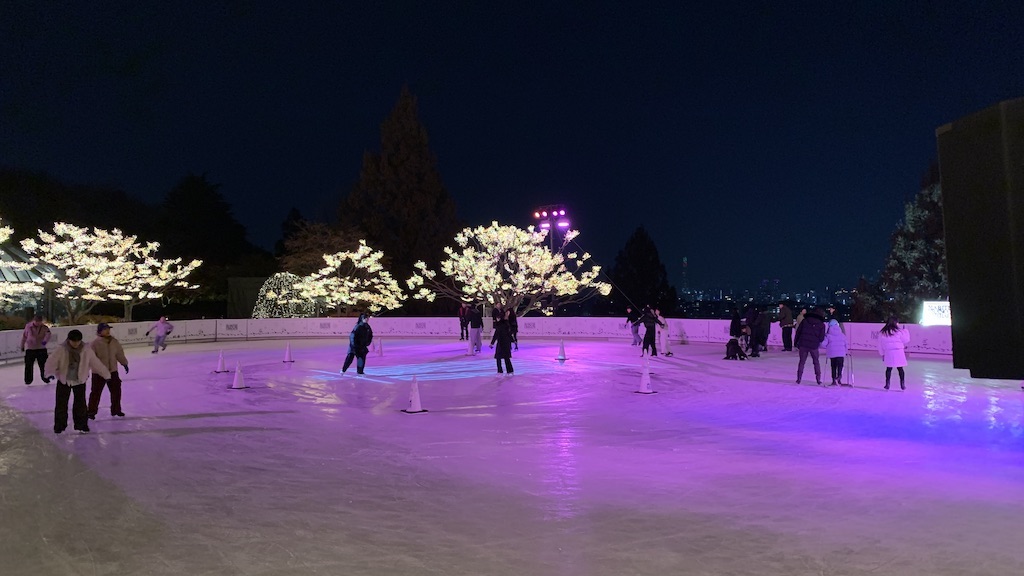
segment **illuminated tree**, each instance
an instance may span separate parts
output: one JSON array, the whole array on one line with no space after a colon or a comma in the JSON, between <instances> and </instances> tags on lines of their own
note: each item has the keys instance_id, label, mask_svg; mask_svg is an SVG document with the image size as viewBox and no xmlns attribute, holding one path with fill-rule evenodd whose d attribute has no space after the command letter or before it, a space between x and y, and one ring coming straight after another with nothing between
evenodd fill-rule
<instances>
[{"instance_id":1,"label":"illuminated tree","mask_svg":"<svg viewBox=\"0 0 1024 576\"><path fill-rule=\"evenodd\" d=\"M42 288L34 283L28 282L15 282L0 280L0 303L7 303L15 301L16 298L30 294L37 294L42 292ZM4 226L0 219L0 246L10 238L12 232L11 228ZM6 262L4 265L15 271L27 270L29 266L14 262ZM4 253L0 248L0 256Z\"/></svg>"},{"instance_id":2,"label":"illuminated tree","mask_svg":"<svg viewBox=\"0 0 1024 576\"><path fill-rule=\"evenodd\" d=\"M197 259L186 265L181 265L181 259L160 260L154 256L159 246L156 242L140 243L135 236L125 236L118 228L109 231L98 228L88 229L60 222L54 224L53 233L39 231L38 239L32 238L21 241L22 248L30 255L32 266L49 266L52 270L43 269L41 275L46 283L52 286L56 297L63 306L69 323L75 323L99 302L114 300L124 302L125 320L130 320L132 309L137 303L162 297L172 287L195 289L183 279L202 264Z\"/></svg>"},{"instance_id":3,"label":"illuminated tree","mask_svg":"<svg viewBox=\"0 0 1024 576\"><path fill-rule=\"evenodd\" d=\"M283 254L278 259L281 270L298 275L308 275L324 267L323 255L356 249L359 244L359 236L351 230L333 228L323 223L298 220L292 224L292 230L282 243Z\"/></svg>"},{"instance_id":4,"label":"illuminated tree","mask_svg":"<svg viewBox=\"0 0 1024 576\"><path fill-rule=\"evenodd\" d=\"M257 297L257 301L252 314L252 318L285 318L308 317L314 313L314 302L309 299L301 297L295 287L302 279L298 276L287 271L275 274L266 281L261 288Z\"/></svg>"},{"instance_id":5,"label":"illuminated tree","mask_svg":"<svg viewBox=\"0 0 1024 576\"><path fill-rule=\"evenodd\" d=\"M375 313L383 309L395 309L401 306L406 297L390 273L382 268L381 260L385 255L380 251L374 251L362 239L355 250L322 255L326 266L310 275L304 277L294 285L299 298L314 301L326 308L333 308L339 313L367 309Z\"/></svg>"},{"instance_id":6,"label":"illuminated tree","mask_svg":"<svg viewBox=\"0 0 1024 576\"><path fill-rule=\"evenodd\" d=\"M416 264L418 271L407 282L414 298L432 300L438 296L469 302L482 300L494 305L514 308L520 315L536 308L549 315L558 306L581 302L597 294L607 295L611 288L609 284L597 281L601 266L588 264L590 254L566 253L568 247L578 235L579 231L568 231L560 249L553 253L546 245L547 232L500 225L493 221L489 227L466 228L454 237L457 248L445 247L446 259L440 263L440 273L430 269L421 261Z\"/></svg>"}]
</instances>

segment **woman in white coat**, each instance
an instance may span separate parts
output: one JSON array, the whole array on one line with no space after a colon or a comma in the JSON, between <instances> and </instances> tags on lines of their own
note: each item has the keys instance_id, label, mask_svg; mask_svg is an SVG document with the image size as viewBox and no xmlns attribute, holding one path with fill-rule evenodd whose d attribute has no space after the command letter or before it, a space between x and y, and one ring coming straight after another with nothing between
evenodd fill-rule
<instances>
[{"instance_id":1,"label":"woman in white coat","mask_svg":"<svg viewBox=\"0 0 1024 576\"><path fill-rule=\"evenodd\" d=\"M897 368L900 380L901 390L905 390L905 375L904 368L907 364L905 349L910 340L909 331L900 326L896 317L892 315L878 334L878 349L886 368L884 389L889 390L892 368Z\"/></svg>"}]
</instances>

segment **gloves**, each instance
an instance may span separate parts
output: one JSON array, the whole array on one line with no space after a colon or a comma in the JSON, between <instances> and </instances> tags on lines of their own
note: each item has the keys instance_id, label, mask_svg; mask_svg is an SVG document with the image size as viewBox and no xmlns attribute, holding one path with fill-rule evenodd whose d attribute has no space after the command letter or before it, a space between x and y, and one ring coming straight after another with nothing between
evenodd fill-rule
<instances>
[{"instance_id":1,"label":"gloves","mask_svg":"<svg viewBox=\"0 0 1024 576\"><path fill-rule=\"evenodd\" d=\"M126 374L130 373L129 372L129 366L125 365L124 368Z\"/></svg>"},{"instance_id":2,"label":"gloves","mask_svg":"<svg viewBox=\"0 0 1024 576\"><path fill-rule=\"evenodd\" d=\"M148 337L150 333L148 330L145 334L145 336L147 336Z\"/></svg>"}]
</instances>

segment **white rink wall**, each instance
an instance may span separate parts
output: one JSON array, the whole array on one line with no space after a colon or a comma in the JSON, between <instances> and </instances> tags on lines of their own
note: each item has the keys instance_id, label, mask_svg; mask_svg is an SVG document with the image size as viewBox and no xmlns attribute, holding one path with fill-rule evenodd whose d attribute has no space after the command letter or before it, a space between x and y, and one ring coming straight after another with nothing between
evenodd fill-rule
<instances>
[{"instance_id":1,"label":"white rink wall","mask_svg":"<svg viewBox=\"0 0 1024 576\"><path fill-rule=\"evenodd\" d=\"M355 323L355 317L339 318L172 320L175 328L167 343L232 341L266 339L321 338L345 338ZM630 331L623 319L614 317L524 317L518 319L520 337L581 339L590 338L630 340ZM374 317L371 321L375 337L445 338L458 339L459 323L455 317L385 317ZM667 319L669 336L673 346L695 342L724 344L728 340L729 320L681 319ZM908 324L911 335L908 351L914 353L952 355L950 326L923 326ZM144 335L154 322L126 322L111 324L111 333L126 346L151 344L152 339ZM878 332L882 324L844 323L852 350L875 350ZM20 348L21 330L0 331L0 362L24 358ZM51 349L64 340L71 329L81 330L87 342L95 338L95 325L50 327L54 335L49 345ZM773 347L781 347L781 330L777 323L772 323L768 344ZM489 331L491 319L485 319L485 331Z\"/></svg>"}]
</instances>

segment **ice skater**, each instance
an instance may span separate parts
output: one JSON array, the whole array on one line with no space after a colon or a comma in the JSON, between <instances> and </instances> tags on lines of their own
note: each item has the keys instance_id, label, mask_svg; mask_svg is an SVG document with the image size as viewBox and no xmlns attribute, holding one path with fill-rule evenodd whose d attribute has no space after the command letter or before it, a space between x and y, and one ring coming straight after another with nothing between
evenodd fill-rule
<instances>
[{"instance_id":1,"label":"ice skater","mask_svg":"<svg viewBox=\"0 0 1024 576\"><path fill-rule=\"evenodd\" d=\"M124 367L126 375L129 371L129 366L121 343L111 335L109 323L100 323L97 327L97 338L92 341L89 346L102 364L107 368L109 374L105 379L95 372L92 376L87 415L89 419L95 419L104 387L108 387L110 394L110 408L111 416L120 417L125 417L121 407L122 382L118 373L118 364Z\"/></svg>"},{"instance_id":2,"label":"ice skater","mask_svg":"<svg viewBox=\"0 0 1024 576\"><path fill-rule=\"evenodd\" d=\"M73 393L72 416L74 429L82 433L89 433L85 391L86 382L90 372L109 379L109 372L90 347L82 345L82 333L76 328L68 333L67 340L50 355L45 366L45 375L57 378L56 395L54 415L54 432L60 435L67 427L69 398Z\"/></svg>"},{"instance_id":3,"label":"ice skater","mask_svg":"<svg viewBox=\"0 0 1024 576\"><path fill-rule=\"evenodd\" d=\"M632 346L641 345L642 340L639 334L639 322L642 316L641 311L634 311L631 306L627 306L626 310L627 314L627 324L630 328L632 337Z\"/></svg>"},{"instance_id":4,"label":"ice skater","mask_svg":"<svg viewBox=\"0 0 1024 576\"><path fill-rule=\"evenodd\" d=\"M885 390L889 390L892 369L897 367L901 390L905 390L905 374L904 367L908 364L905 352L905 348L910 340L910 335L908 330L900 326L897 317L891 315L878 335L878 350L885 366Z\"/></svg>"},{"instance_id":5,"label":"ice skater","mask_svg":"<svg viewBox=\"0 0 1024 576\"><path fill-rule=\"evenodd\" d=\"M826 350L826 355L829 360L831 371L832 381L830 386L851 386L851 384L842 384L842 375L845 358L848 352L848 345L846 336L837 319L829 320L823 345Z\"/></svg>"},{"instance_id":6,"label":"ice skater","mask_svg":"<svg viewBox=\"0 0 1024 576\"><path fill-rule=\"evenodd\" d=\"M633 325L637 327L642 323L645 327L645 332L642 344L642 350L641 357L650 350L650 355L654 357L658 356L656 342L656 332L657 326L664 326L650 306L646 306L642 315L638 321Z\"/></svg>"},{"instance_id":7,"label":"ice skater","mask_svg":"<svg viewBox=\"0 0 1024 576\"><path fill-rule=\"evenodd\" d=\"M479 353L482 348L482 335L483 323L482 314L475 304L467 312L467 320L469 328L469 341L474 354Z\"/></svg>"},{"instance_id":8,"label":"ice skater","mask_svg":"<svg viewBox=\"0 0 1024 576\"><path fill-rule=\"evenodd\" d=\"M25 385L30 385L33 381L34 365L38 365L40 377L44 383L48 383L53 379L44 375L44 370L48 355L46 346L51 336L49 328L43 321L43 317L37 314L33 317L32 321L26 324L23 331L20 349L25 353L24 360L25 364L24 379Z\"/></svg>"},{"instance_id":9,"label":"ice skater","mask_svg":"<svg viewBox=\"0 0 1024 576\"><path fill-rule=\"evenodd\" d=\"M372 330L368 323L369 317L365 314L360 314L358 318L355 326L350 333L348 354L345 359L341 372L344 374L351 365L353 360L356 359L357 374L364 374L365 364L369 349L373 336Z\"/></svg>"},{"instance_id":10,"label":"ice skater","mask_svg":"<svg viewBox=\"0 0 1024 576\"><path fill-rule=\"evenodd\" d=\"M169 334L170 335L174 328L173 324L167 321L167 316L161 316L159 320L151 326L151 328L145 333L148 337L152 331L154 334L154 347L151 353L155 354L162 350L167 350L166 339Z\"/></svg>"},{"instance_id":11,"label":"ice skater","mask_svg":"<svg viewBox=\"0 0 1024 576\"><path fill-rule=\"evenodd\" d=\"M669 357L673 356L670 345L670 340L668 326L666 318L661 314L659 309L655 309L654 313L660 325L665 328L657 330L659 344L661 347L663 356Z\"/></svg>"},{"instance_id":12,"label":"ice skater","mask_svg":"<svg viewBox=\"0 0 1024 576\"><path fill-rule=\"evenodd\" d=\"M469 309L468 303L462 302L458 311L458 317L460 325L460 341L464 341L469 338L467 313Z\"/></svg>"},{"instance_id":13,"label":"ice skater","mask_svg":"<svg viewBox=\"0 0 1024 576\"><path fill-rule=\"evenodd\" d=\"M812 359L816 380L818 385L822 384L819 356L819 348L825 337L825 327L823 319L824 313L816 307L812 312L806 314L797 326L794 339L794 344L798 350L799 360L796 383L800 385L806 361L809 355Z\"/></svg>"},{"instance_id":14,"label":"ice skater","mask_svg":"<svg viewBox=\"0 0 1024 576\"><path fill-rule=\"evenodd\" d=\"M514 369L511 360L511 352L512 338L509 320L510 311L506 309L503 314L503 317L497 319L494 325L492 338L490 347L495 349L494 356L497 368L497 373L503 373L502 362L504 361L505 372L510 375L514 374Z\"/></svg>"},{"instance_id":15,"label":"ice skater","mask_svg":"<svg viewBox=\"0 0 1024 576\"><path fill-rule=\"evenodd\" d=\"M794 320L792 310L783 302L779 302L779 322L782 333L783 351L793 351L793 340Z\"/></svg>"}]
</instances>

